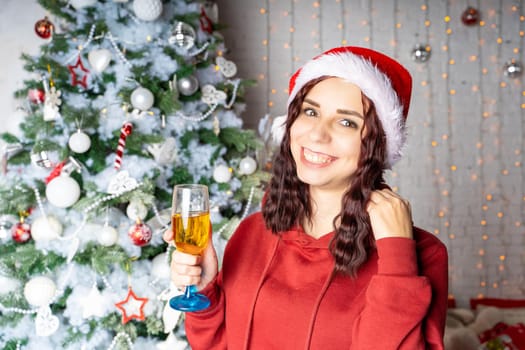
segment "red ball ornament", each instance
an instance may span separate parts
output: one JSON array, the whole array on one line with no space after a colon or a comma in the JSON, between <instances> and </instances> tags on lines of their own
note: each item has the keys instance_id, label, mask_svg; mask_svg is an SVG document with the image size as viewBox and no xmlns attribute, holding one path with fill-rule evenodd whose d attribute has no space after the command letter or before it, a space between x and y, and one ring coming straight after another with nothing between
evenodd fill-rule
<instances>
[{"instance_id":1,"label":"red ball ornament","mask_svg":"<svg viewBox=\"0 0 525 350\"><path fill-rule=\"evenodd\" d=\"M464 25L468 26L472 26L478 24L480 19L480 15L479 11L475 8L469 6L463 13L461 17L461 20Z\"/></svg>"},{"instance_id":2,"label":"red ball ornament","mask_svg":"<svg viewBox=\"0 0 525 350\"><path fill-rule=\"evenodd\" d=\"M150 228L146 224L139 222L135 223L137 224L132 225L128 231L128 235L134 244L140 247L145 245L149 243L152 237L152 232Z\"/></svg>"},{"instance_id":3,"label":"red ball ornament","mask_svg":"<svg viewBox=\"0 0 525 350\"><path fill-rule=\"evenodd\" d=\"M49 39L52 35L54 30L54 26L53 23L46 17L36 22L34 27L36 34L40 37L44 39Z\"/></svg>"},{"instance_id":4,"label":"red ball ornament","mask_svg":"<svg viewBox=\"0 0 525 350\"><path fill-rule=\"evenodd\" d=\"M40 89L29 89L28 92L27 96L30 102L36 104L40 104L44 102L45 98L45 94L44 90Z\"/></svg>"},{"instance_id":5,"label":"red ball ornament","mask_svg":"<svg viewBox=\"0 0 525 350\"><path fill-rule=\"evenodd\" d=\"M11 230L13 240L17 242L18 243L24 243L30 240L31 238L31 229L30 225L24 222L19 222L14 225L13 226Z\"/></svg>"}]
</instances>

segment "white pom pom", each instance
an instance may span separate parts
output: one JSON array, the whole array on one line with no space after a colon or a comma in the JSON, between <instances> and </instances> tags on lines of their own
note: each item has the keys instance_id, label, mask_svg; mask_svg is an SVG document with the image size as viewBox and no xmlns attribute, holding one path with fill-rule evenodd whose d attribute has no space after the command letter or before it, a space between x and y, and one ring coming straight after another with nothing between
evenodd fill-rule
<instances>
[{"instance_id":1,"label":"white pom pom","mask_svg":"<svg viewBox=\"0 0 525 350\"><path fill-rule=\"evenodd\" d=\"M287 115L286 115L275 117L272 126L271 131L273 142L277 145L281 143L284 136L285 130L285 125L287 117Z\"/></svg>"},{"instance_id":2,"label":"white pom pom","mask_svg":"<svg viewBox=\"0 0 525 350\"><path fill-rule=\"evenodd\" d=\"M53 298L55 294L56 290L56 286L54 282L50 279L46 277L40 276L33 278L27 282L24 288L24 295L29 304L33 305L38 307L48 305Z\"/></svg>"}]
</instances>

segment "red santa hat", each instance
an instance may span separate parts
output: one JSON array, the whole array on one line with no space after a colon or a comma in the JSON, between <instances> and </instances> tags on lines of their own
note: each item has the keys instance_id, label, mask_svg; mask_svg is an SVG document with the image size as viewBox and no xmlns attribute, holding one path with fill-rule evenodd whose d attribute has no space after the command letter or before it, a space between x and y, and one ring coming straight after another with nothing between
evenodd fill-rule
<instances>
[{"instance_id":1,"label":"red santa hat","mask_svg":"<svg viewBox=\"0 0 525 350\"><path fill-rule=\"evenodd\" d=\"M287 106L294 99L298 92L305 84L313 79L323 76L339 77L358 86L364 94L374 103L377 113L387 137L387 153L386 166L390 167L401 158L402 149L406 141L406 132L405 123L409 109L412 84L411 75L401 64L389 57L379 52L367 48L357 47L339 47L327 51L309 61L292 76L289 83L289 96Z\"/></svg>"}]
</instances>

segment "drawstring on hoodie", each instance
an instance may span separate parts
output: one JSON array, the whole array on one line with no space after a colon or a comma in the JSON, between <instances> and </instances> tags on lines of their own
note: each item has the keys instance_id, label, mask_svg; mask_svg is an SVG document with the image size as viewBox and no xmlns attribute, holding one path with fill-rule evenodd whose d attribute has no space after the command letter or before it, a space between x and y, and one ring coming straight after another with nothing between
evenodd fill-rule
<instances>
[{"instance_id":1,"label":"drawstring on hoodie","mask_svg":"<svg viewBox=\"0 0 525 350\"><path fill-rule=\"evenodd\" d=\"M251 304L252 306L249 316L249 324L246 329L245 339L245 343L242 349L248 350L250 339L250 335L254 316L255 306L258 296L267 274L268 270L272 263L276 255L277 249L282 239L276 239L276 242L273 248L272 254L265 267L261 275L261 277L258 283L257 291Z\"/></svg>"},{"instance_id":2,"label":"drawstring on hoodie","mask_svg":"<svg viewBox=\"0 0 525 350\"><path fill-rule=\"evenodd\" d=\"M305 350L309 350L310 348L313 332L313 330L321 302L329 287L333 279L334 274L332 273L331 272L326 280L316 300L315 304L315 308L313 311L308 329L308 338L306 339L305 346Z\"/></svg>"}]
</instances>

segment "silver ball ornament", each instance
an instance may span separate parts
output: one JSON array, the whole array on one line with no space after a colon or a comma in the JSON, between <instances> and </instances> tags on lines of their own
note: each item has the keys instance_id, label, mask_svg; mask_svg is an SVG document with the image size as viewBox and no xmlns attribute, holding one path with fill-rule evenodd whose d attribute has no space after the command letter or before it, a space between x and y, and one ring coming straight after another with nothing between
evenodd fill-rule
<instances>
[{"instance_id":1,"label":"silver ball ornament","mask_svg":"<svg viewBox=\"0 0 525 350\"><path fill-rule=\"evenodd\" d=\"M134 108L144 111L149 110L153 106L154 102L154 97L151 91L143 87L139 87L132 92L130 99L132 104Z\"/></svg>"},{"instance_id":2,"label":"silver ball ornament","mask_svg":"<svg viewBox=\"0 0 525 350\"><path fill-rule=\"evenodd\" d=\"M411 52L411 57L415 62L419 63L423 63L429 60L429 59L431 55L431 47L428 45L419 44L415 46Z\"/></svg>"},{"instance_id":3,"label":"silver ball ornament","mask_svg":"<svg viewBox=\"0 0 525 350\"><path fill-rule=\"evenodd\" d=\"M513 59L505 63L504 68L504 75L510 78L517 78L521 76L522 74L523 68L520 62L517 62L517 61Z\"/></svg>"},{"instance_id":4,"label":"silver ball ornament","mask_svg":"<svg viewBox=\"0 0 525 350\"><path fill-rule=\"evenodd\" d=\"M173 27L173 30L168 40L169 43L179 48L187 51L191 49L195 45L196 37L196 33L192 26L186 23L178 21Z\"/></svg>"},{"instance_id":5,"label":"silver ball ornament","mask_svg":"<svg viewBox=\"0 0 525 350\"><path fill-rule=\"evenodd\" d=\"M180 93L181 94L185 96L190 96L194 94L199 88L199 82L197 78L193 76L189 75L191 76L184 77L177 80L177 88Z\"/></svg>"}]
</instances>

